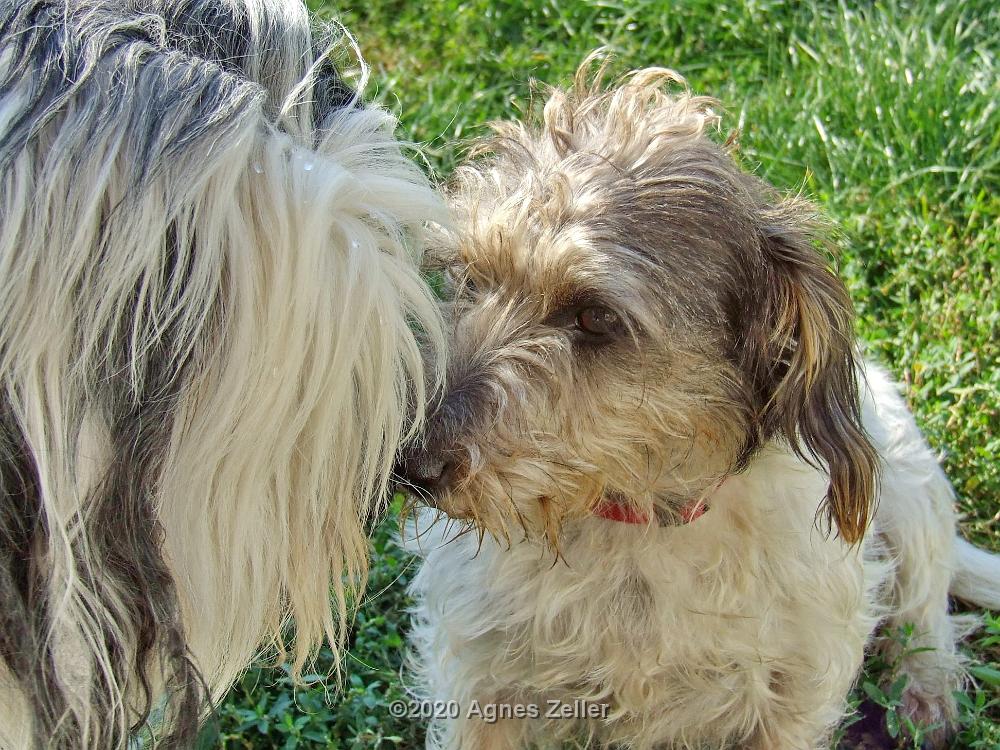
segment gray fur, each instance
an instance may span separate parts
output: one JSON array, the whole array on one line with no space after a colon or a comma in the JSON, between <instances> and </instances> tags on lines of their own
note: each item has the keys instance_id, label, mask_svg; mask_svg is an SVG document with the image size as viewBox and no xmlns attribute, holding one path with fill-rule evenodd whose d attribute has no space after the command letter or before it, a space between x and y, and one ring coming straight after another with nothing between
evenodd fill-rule
<instances>
[{"instance_id":1,"label":"gray fur","mask_svg":"<svg viewBox=\"0 0 1000 750\"><path fill-rule=\"evenodd\" d=\"M254 129L263 109L268 127L319 142L326 120L358 100L325 55L331 34L311 34L301 7L273 2L76 0L3 0L0 9L0 193L0 234L18 232L13 202L27 184L61 212L62 224L51 228L52 215L39 209L22 229L28 236L51 235L49 250L66 258L19 257L17 245L4 240L0 268L5 276L0 311L0 658L21 691L33 720L32 736L38 748L125 747L130 731L145 723L165 691L162 747L190 747L210 696L190 657L174 579L163 556L163 534L153 493L181 404L210 365L226 312L221 296L190 288L193 268L201 261L196 239L200 224L192 206L201 177L229 156L229 146ZM57 499L46 497L39 486L38 453L48 448L30 443L23 425L33 405L31 392L13 374L26 329L45 330L49 305L65 305L75 312L68 335L70 368L62 385L70 395L63 415L65 444L75 449L89 413L107 426L107 447L115 459L68 522L73 557L107 663L85 649L76 657L87 687L58 672L49 557L53 539L46 512ZM144 224L151 195L166 208L158 270L122 282L133 285L119 298L107 290L121 258L109 258L123 239L151 230ZM59 299L36 299L37 313L25 317L41 268L66 268ZM317 58L321 60L311 76L312 94L291 110L281 108ZM74 226L89 200L101 200L99 226ZM68 706L76 690L89 695L88 727ZM130 726L121 725L122 695L127 695ZM108 173L127 176L124 182L107 181ZM79 239L94 230L93 247Z\"/></svg>"}]
</instances>

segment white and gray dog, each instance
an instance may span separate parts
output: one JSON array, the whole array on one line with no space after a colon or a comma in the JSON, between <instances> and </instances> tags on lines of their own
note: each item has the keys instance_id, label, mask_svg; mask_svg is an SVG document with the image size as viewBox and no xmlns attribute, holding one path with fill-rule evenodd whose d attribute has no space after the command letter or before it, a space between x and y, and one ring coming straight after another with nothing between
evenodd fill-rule
<instances>
[{"instance_id":1,"label":"white and gray dog","mask_svg":"<svg viewBox=\"0 0 1000 750\"><path fill-rule=\"evenodd\" d=\"M447 390L428 422L424 442L407 455L401 470L417 493L479 533L455 534L455 523L417 529L425 562L412 587L418 601L414 638L425 697L439 700L427 747L472 750L554 747L571 738L600 747L808 750L827 746L877 625L915 627L907 651L887 654L908 678L904 701L907 712L945 736L963 671L955 643L972 619L948 615L948 590L978 604L1000 608L1000 560L956 538L952 490L893 384L882 370L857 359L848 294L817 247L823 229L807 201L784 197L742 170L705 132L717 122L711 99L688 94L669 70L647 69L606 90L584 65L572 90L551 90L540 122L501 124L484 148L493 154L461 169L451 193L460 231L443 250L455 283Z\"/></svg>"},{"instance_id":2,"label":"white and gray dog","mask_svg":"<svg viewBox=\"0 0 1000 750\"><path fill-rule=\"evenodd\" d=\"M3 0L0 4L0 681L0 747L124 748L132 729L157 716L163 746L190 746L203 712L263 648L282 653L293 622L292 662L299 668L323 638L338 646L367 566L367 525L381 507L395 453L421 417L426 378L420 348L442 339L437 306L416 268L424 221L442 218L444 204L400 149L389 114L363 105L330 61L331 44L355 48L343 31L312 28L304 6L293 0Z\"/></svg>"}]
</instances>

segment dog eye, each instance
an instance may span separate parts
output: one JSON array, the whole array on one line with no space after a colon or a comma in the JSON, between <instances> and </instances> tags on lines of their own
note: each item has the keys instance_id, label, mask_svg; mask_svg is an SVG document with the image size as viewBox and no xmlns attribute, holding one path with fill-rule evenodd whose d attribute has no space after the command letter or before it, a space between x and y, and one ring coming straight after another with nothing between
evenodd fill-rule
<instances>
[{"instance_id":1,"label":"dog eye","mask_svg":"<svg viewBox=\"0 0 1000 750\"><path fill-rule=\"evenodd\" d=\"M585 333L594 336L606 336L619 330L621 326L620 316L614 311L609 308L598 306L584 308L578 312L576 319L576 326Z\"/></svg>"}]
</instances>

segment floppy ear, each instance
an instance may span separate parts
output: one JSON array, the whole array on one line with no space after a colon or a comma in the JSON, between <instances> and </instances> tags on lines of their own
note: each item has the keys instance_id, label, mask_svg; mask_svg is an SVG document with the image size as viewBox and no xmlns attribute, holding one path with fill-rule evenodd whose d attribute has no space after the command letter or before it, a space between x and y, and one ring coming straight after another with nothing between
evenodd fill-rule
<instances>
[{"instance_id":1,"label":"floppy ear","mask_svg":"<svg viewBox=\"0 0 1000 750\"><path fill-rule=\"evenodd\" d=\"M760 214L763 245L764 282L755 295L749 343L749 363L757 399L758 441L782 435L801 458L828 471L830 479L825 508L828 525L835 522L842 537L851 544L861 540L870 519L878 480L879 458L862 425L858 382L859 372L853 329L853 310L846 288L813 244L820 239L819 225L809 202L793 199L763 209Z\"/></svg>"}]
</instances>

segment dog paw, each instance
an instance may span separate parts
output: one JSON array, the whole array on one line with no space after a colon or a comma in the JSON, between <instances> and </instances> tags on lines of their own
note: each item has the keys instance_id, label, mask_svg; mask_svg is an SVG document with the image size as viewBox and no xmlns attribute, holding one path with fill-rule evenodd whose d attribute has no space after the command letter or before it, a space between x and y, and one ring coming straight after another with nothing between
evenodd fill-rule
<instances>
[{"instance_id":1,"label":"dog paw","mask_svg":"<svg viewBox=\"0 0 1000 750\"><path fill-rule=\"evenodd\" d=\"M912 686L903 693L900 714L908 718L922 739L921 747L925 750L940 750L946 747L952 732L952 720L955 714L954 704L948 697L931 694Z\"/></svg>"}]
</instances>

